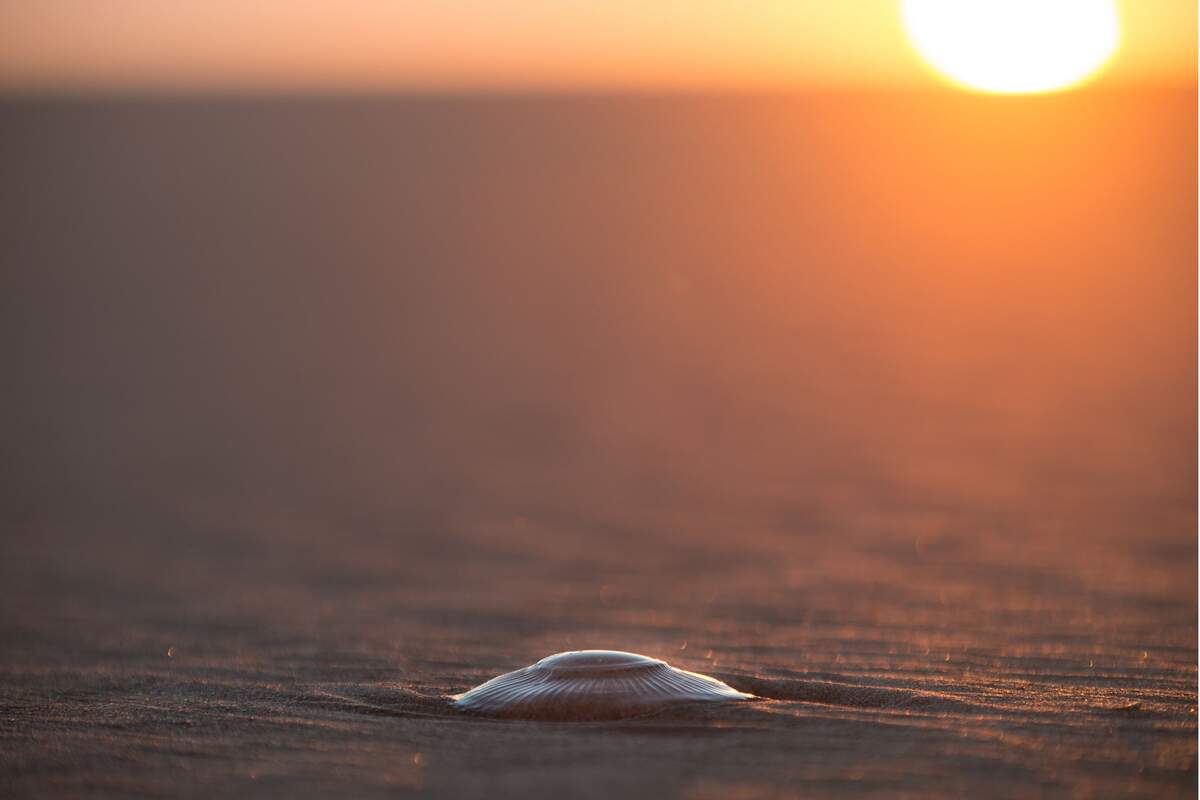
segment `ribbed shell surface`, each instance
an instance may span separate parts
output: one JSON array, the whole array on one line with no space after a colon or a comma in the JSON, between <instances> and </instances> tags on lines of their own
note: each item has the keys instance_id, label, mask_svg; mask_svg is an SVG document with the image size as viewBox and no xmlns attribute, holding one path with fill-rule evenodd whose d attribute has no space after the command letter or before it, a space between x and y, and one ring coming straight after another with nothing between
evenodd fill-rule
<instances>
[{"instance_id":1,"label":"ribbed shell surface","mask_svg":"<svg viewBox=\"0 0 1200 800\"><path fill-rule=\"evenodd\" d=\"M460 709L488 715L532 719L608 719L634 715L680 703L746 700L753 697L737 691L716 679L674 668L659 660L635 654L612 651L573 651L548 657L530 666L496 677L452 699Z\"/></svg>"}]
</instances>

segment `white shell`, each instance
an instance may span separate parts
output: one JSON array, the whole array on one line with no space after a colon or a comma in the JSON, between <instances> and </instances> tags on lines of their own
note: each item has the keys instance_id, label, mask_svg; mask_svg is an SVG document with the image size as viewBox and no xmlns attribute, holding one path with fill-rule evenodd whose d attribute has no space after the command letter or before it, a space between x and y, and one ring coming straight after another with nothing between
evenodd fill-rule
<instances>
[{"instance_id":1,"label":"white shell","mask_svg":"<svg viewBox=\"0 0 1200 800\"><path fill-rule=\"evenodd\" d=\"M458 708L483 714L531 719L607 719L636 715L679 703L747 700L754 698L710 677L674 668L660 660L632 653L600 650L561 652L545 658L532 665L494 678L452 699Z\"/></svg>"}]
</instances>

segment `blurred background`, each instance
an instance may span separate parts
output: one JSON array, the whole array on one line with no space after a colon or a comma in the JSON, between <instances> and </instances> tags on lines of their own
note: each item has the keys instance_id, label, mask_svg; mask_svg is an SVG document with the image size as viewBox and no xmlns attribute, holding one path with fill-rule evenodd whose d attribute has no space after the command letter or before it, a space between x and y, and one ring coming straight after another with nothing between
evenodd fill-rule
<instances>
[{"instance_id":1,"label":"blurred background","mask_svg":"<svg viewBox=\"0 0 1200 800\"><path fill-rule=\"evenodd\" d=\"M10 501L33 516L84 502L90 507L225 503L277 509L319 505L522 518L564 514L616 524L702 510L737 517L962 509L1067 529L1076 513L1098 513L1107 526L1145 504L1187 527L1195 504L1194 6L1158 0L1123 4L1120 54L1094 85L1065 94L1010 98L945 89L910 51L895 3L640 4L350 3L334 14L322 3L175 3L50 1L0 4L4 195L4 321L12 374L5 418Z\"/></svg>"}]
</instances>

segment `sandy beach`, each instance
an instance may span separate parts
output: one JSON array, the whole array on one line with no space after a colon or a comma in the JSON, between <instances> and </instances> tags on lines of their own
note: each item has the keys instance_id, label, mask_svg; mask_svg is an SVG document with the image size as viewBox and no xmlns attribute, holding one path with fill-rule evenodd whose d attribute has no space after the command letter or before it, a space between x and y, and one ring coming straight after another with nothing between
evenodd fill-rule
<instances>
[{"instance_id":1,"label":"sandy beach","mask_svg":"<svg viewBox=\"0 0 1200 800\"><path fill-rule=\"evenodd\" d=\"M0 106L5 197L3 346L7 357L0 618L0 795L7 797L1064 797L1194 797L1197 778L1195 96L1167 94L1007 101L841 97L744 98L10 99ZM444 697L561 650L634 650L717 678L760 699L605 723L500 722L455 712ZM1005 154L1039 143L1034 166L980 165L954 149L962 141ZM950 208L969 222L934 236Z\"/></svg>"},{"instance_id":2,"label":"sandy beach","mask_svg":"<svg viewBox=\"0 0 1200 800\"><path fill-rule=\"evenodd\" d=\"M393 528L365 537L299 520L247 521L208 537L160 534L185 522L163 520L142 533L93 527L91 544L46 531L6 546L3 690L4 788L8 796L208 796L219 793L290 796L419 794L454 798L528 795L730 797L841 796L1188 796L1196 781L1194 562L1186 548L1139 547L1094 554L1084 570L1071 552L1041 552L1035 564L1024 548L980 549L963 537L869 539L799 548L784 541L750 546L720 530L701 545L657 540L646 531L578 531L532 557L519 532L479 541L432 527L396 548ZM442 697L561 649L628 647L716 676L763 699L750 704L673 712L620 723L544 723L478 719L451 710Z\"/></svg>"}]
</instances>

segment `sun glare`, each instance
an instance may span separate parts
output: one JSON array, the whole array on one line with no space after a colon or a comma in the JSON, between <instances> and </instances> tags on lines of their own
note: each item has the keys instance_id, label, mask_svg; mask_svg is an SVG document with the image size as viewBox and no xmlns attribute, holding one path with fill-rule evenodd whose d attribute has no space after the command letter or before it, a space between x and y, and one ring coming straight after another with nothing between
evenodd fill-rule
<instances>
[{"instance_id":1,"label":"sun glare","mask_svg":"<svg viewBox=\"0 0 1200 800\"><path fill-rule=\"evenodd\" d=\"M960 86L993 93L1033 93L1059 90L1075 86L1095 74L1116 50L1120 40L1120 22L1113 0L903 0L903 21L914 47L935 71Z\"/></svg>"}]
</instances>

